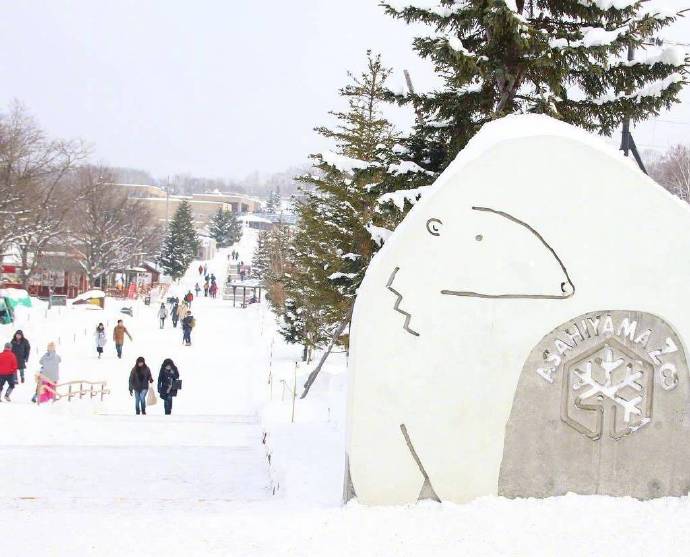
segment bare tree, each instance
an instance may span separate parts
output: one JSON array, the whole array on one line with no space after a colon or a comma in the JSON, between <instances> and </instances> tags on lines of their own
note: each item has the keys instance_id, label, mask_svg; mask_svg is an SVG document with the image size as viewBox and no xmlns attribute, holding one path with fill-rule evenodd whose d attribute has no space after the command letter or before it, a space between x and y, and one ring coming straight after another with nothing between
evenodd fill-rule
<instances>
[{"instance_id":1,"label":"bare tree","mask_svg":"<svg viewBox=\"0 0 690 557\"><path fill-rule=\"evenodd\" d=\"M677 145L672 147L656 161L650 165L649 171L651 176L661 185L675 195L689 203L690 201L690 147L683 145Z\"/></svg>"},{"instance_id":2,"label":"bare tree","mask_svg":"<svg viewBox=\"0 0 690 557\"><path fill-rule=\"evenodd\" d=\"M14 102L6 114L0 113L0 217L0 253L4 254L11 244L16 243L20 246L24 282L27 283L36 266L42 248L61 232L65 217L65 208L69 207L67 200L59 193L65 185L65 180L71 169L86 157L87 152L82 142L48 138L44 131L21 103Z\"/></svg>"},{"instance_id":3,"label":"bare tree","mask_svg":"<svg viewBox=\"0 0 690 557\"><path fill-rule=\"evenodd\" d=\"M156 226L148 209L135 200L127 198L126 194L110 186L113 181L112 173L104 167L84 166L76 172L79 189L79 199L71 227L70 235L74 242L74 248L79 254L91 286L95 285L96 281L108 273L120 270L142 258L156 252L160 245L160 232Z\"/></svg>"}]
</instances>

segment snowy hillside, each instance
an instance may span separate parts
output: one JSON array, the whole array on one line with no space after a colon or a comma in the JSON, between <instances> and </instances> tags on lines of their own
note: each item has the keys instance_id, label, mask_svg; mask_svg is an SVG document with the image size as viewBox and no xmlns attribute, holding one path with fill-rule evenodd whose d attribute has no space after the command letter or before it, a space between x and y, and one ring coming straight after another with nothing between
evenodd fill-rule
<instances>
[{"instance_id":1,"label":"snowy hillside","mask_svg":"<svg viewBox=\"0 0 690 557\"><path fill-rule=\"evenodd\" d=\"M276 333L275 320L264 304L235 309L229 301L201 299L192 303L197 322L191 347L182 346L180 329L158 329L155 303L148 307L138 303L131 318L118 313L122 303L107 299L105 310L72 307L47 309L39 304L21 316L18 324L33 344L30 372L48 340L55 340L63 358L62 379L107 380L113 393L103 403L86 400L31 406L31 383L17 386L11 403L0 402L0 415L5 425L0 454L6 474L0 488L0 519L11 533L4 546L7 555L173 555L314 556L396 555L577 555L626 553L634 536L635 552L681 556L690 538L683 526L690 516L688 498L640 502L628 499L570 496L540 501L485 498L463 506L429 503L397 508L366 508L355 502L341 506L344 442L345 354L335 354L305 401L297 399L292 420L292 394L296 375L298 393L310 366L296 365L301 348L285 345ZM146 356L155 377L163 357L172 357L178 364L184 385L170 416L163 416L161 403L149 408L148 416L135 416L127 388L127 375L138 355ZM98 322L104 322L109 332L117 318L122 316L135 341L125 343L123 361L116 360L111 340L103 360L97 360L92 332ZM228 261L223 251L208 266L222 281ZM241 245L241 258L248 262L256 236L247 231ZM198 277L195 261L178 291L193 287ZM3 327L6 339L14 332L13 326Z\"/></svg>"}]
</instances>

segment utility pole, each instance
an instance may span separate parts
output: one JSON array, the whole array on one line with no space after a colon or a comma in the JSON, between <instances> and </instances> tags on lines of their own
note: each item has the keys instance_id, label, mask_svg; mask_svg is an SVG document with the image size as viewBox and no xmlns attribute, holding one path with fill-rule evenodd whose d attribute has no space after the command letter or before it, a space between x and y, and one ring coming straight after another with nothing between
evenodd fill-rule
<instances>
[{"instance_id":1,"label":"utility pole","mask_svg":"<svg viewBox=\"0 0 690 557\"><path fill-rule=\"evenodd\" d=\"M622 137L620 150L623 150L625 156L627 157L630 151L631 151L640 169L646 174L648 173L640 156L630 130L630 117L626 115L624 118L622 126ZM628 61L632 61L634 58L634 46L631 42L628 47L628 53L627 57Z\"/></svg>"},{"instance_id":2,"label":"utility pole","mask_svg":"<svg viewBox=\"0 0 690 557\"><path fill-rule=\"evenodd\" d=\"M410 94L414 96L415 92L409 71L407 69L403 70L403 71L407 86ZM419 107L417 103L413 103L418 122L424 126L424 117L420 107Z\"/></svg>"}]
</instances>

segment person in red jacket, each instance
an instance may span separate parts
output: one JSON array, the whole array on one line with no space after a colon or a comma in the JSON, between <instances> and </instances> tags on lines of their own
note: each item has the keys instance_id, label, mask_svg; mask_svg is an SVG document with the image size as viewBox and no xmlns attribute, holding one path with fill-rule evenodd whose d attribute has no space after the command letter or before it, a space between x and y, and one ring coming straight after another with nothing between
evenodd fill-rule
<instances>
[{"instance_id":1,"label":"person in red jacket","mask_svg":"<svg viewBox=\"0 0 690 557\"><path fill-rule=\"evenodd\" d=\"M5 384L6 382L8 386L4 397L7 402L10 402L10 395L14 389L16 376L18 365L16 357L14 354L10 343L6 343L3 351L0 355L0 397Z\"/></svg>"}]
</instances>

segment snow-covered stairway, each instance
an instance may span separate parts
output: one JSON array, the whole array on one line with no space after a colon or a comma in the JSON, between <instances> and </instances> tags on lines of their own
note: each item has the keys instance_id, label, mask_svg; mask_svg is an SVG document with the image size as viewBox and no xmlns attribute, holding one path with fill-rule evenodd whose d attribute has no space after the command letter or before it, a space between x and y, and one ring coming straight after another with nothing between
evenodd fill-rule
<instances>
[{"instance_id":1,"label":"snow-covered stairway","mask_svg":"<svg viewBox=\"0 0 690 557\"><path fill-rule=\"evenodd\" d=\"M60 417L54 439L46 436L46 431L27 436L20 444L0 445L0 460L12 479L0 483L0 499L38 499L58 502L67 500L118 501L170 500L175 501L252 501L268 498L272 492L259 424L253 416L122 416L107 415L101 416ZM25 412L36 412L34 407L17 404L12 410L19 420Z\"/></svg>"}]
</instances>

